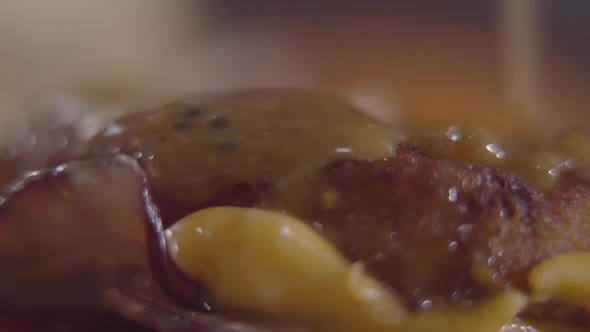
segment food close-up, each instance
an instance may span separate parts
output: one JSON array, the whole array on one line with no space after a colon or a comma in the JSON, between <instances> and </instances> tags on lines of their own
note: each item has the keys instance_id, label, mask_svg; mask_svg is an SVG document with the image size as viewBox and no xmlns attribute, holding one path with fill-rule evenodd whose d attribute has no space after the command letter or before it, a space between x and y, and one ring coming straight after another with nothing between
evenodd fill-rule
<instances>
[{"instance_id":1,"label":"food close-up","mask_svg":"<svg viewBox=\"0 0 590 332\"><path fill-rule=\"evenodd\" d=\"M6 60L0 62L7 75L0 80L0 219L0 332L124 331L135 332L577 332L590 331L590 133L583 106L589 103L568 84L590 86L583 69L571 69L587 52L575 38L560 44L551 39L575 25L559 25L576 8L589 8L582 3L561 7L533 1L476 4L464 0L449 5L426 1L417 4L410 1L292 5L257 0L248 5L236 2L132 2L124 6L106 0L104 6L82 1L60 0L62 9L39 10L43 3L8 1L4 4ZM387 46L387 38L406 42L400 50ZM344 53L355 39L358 43L358 56ZM568 105L569 109L560 113L551 108ZM85 37L98 37L86 46Z\"/></svg>"}]
</instances>

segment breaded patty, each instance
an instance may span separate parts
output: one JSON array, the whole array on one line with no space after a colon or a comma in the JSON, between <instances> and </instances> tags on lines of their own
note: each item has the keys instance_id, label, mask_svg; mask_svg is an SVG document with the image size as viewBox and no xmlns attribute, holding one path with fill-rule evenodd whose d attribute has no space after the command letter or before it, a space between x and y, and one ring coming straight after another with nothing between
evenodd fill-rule
<instances>
[{"instance_id":1,"label":"breaded patty","mask_svg":"<svg viewBox=\"0 0 590 332\"><path fill-rule=\"evenodd\" d=\"M435 160L408 146L399 146L396 157L377 161L343 161L333 163L326 168L321 185L323 191L334 197L330 203L314 210L308 217L350 260L363 262L371 273L396 290L414 307L427 307L441 298L467 303L497 287L502 288L514 286L527 291L526 277L529 270L543 259L561 253L590 250L588 215L590 217L590 189L586 186L558 186L545 195L537 192L518 177L503 170L472 162L464 163L447 160Z\"/></svg>"}]
</instances>

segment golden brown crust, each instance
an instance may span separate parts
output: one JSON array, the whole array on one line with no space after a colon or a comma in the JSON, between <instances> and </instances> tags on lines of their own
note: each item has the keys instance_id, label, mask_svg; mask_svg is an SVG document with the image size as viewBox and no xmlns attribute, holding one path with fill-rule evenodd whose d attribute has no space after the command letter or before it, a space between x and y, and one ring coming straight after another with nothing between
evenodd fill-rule
<instances>
[{"instance_id":1,"label":"golden brown crust","mask_svg":"<svg viewBox=\"0 0 590 332\"><path fill-rule=\"evenodd\" d=\"M434 160L409 146L399 146L397 157L381 161L345 161L333 163L326 168L321 190L331 192L336 198L330 206L317 207L309 216L322 230L350 259L363 261L369 271L396 290L415 308L425 307L451 299L455 302L466 304L495 288L515 286L527 290L526 275L533 266L545 258L559 253L590 250L590 243L587 239L590 229L586 224L590 210L587 203L590 193L587 187L557 188L545 196L526 185L520 178L496 168L476 163L462 163L446 160Z\"/></svg>"}]
</instances>

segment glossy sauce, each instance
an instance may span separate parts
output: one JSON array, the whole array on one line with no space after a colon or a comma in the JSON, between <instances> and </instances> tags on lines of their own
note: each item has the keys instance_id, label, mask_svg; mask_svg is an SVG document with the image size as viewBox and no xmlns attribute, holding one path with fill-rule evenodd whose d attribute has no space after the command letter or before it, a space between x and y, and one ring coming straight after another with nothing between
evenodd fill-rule
<instances>
[{"instance_id":1,"label":"glossy sauce","mask_svg":"<svg viewBox=\"0 0 590 332\"><path fill-rule=\"evenodd\" d=\"M545 190L553 185L561 173L580 168L590 161L590 139L586 135L579 133L562 138L547 146L540 138L529 138L520 143L524 148L497 138L484 130L454 126L449 127L392 129L361 113L342 101L297 89L285 90L262 89L234 93L195 104L181 103L170 104L151 112L130 114L109 126L92 141L92 153L102 154L122 151L137 157L147 170L153 185L158 193L184 206L198 206L236 184L246 184L260 194L274 197L275 208L291 210L309 198L307 190L326 162L347 159L380 159L393 156L398 141L408 142L415 145L436 159L451 159L459 161L476 161L515 172L540 189Z\"/></svg>"},{"instance_id":2,"label":"glossy sauce","mask_svg":"<svg viewBox=\"0 0 590 332\"><path fill-rule=\"evenodd\" d=\"M523 178L526 182L541 191L547 191L560 181L563 175L573 174L580 180L587 180L586 175L590 161L590 137L586 132L574 131L554 138L541 136L531 135L523 137L496 137L484 129L452 125L447 127L406 128L399 131L399 140L413 144L433 158L438 159L449 159L464 162L474 161L493 166L512 172Z\"/></svg>"},{"instance_id":3,"label":"glossy sauce","mask_svg":"<svg viewBox=\"0 0 590 332\"><path fill-rule=\"evenodd\" d=\"M105 152L122 150L137 157L145 167L156 193L183 206L199 206L220 193L238 184L246 184L263 195L268 194L273 197L274 207L291 211L296 210L309 199L309 189L322 168L329 161L341 159L383 159L394 155L395 143L393 130L359 112L340 100L312 95L302 90L268 90L235 93L220 99L214 99L198 105L182 104L172 104L150 113L127 116L106 128L94 141L94 151Z\"/></svg>"}]
</instances>

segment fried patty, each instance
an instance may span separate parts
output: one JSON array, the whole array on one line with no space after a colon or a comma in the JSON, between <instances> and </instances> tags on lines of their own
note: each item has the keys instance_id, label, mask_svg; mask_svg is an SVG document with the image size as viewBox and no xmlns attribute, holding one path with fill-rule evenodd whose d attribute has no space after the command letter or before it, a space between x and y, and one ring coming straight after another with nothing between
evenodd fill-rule
<instances>
[{"instance_id":1,"label":"fried patty","mask_svg":"<svg viewBox=\"0 0 590 332\"><path fill-rule=\"evenodd\" d=\"M480 297L496 290L511 287L527 290L527 275L531 268L544 259L557 254L590 250L590 189L584 185L559 185L547 193L538 193L515 175L496 168L473 162L462 163L449 160L435 160L412 147L401 145L392 159L373 161L340 161L328 165L320 182L320 194L332 198L316 206L306 217L352 261L362 261L369 272L403 296L412 307L426 309L432 305L450 300L457 303L468 304Z\"/></svg>"}]
</instances>

